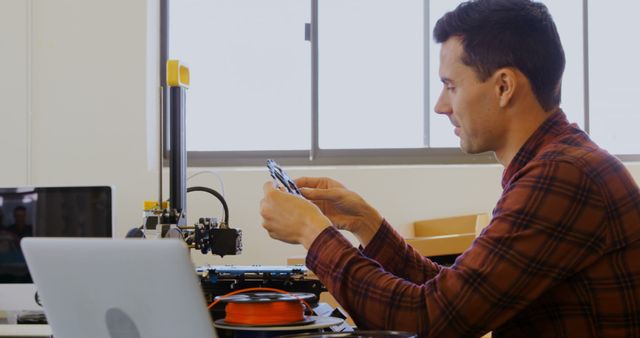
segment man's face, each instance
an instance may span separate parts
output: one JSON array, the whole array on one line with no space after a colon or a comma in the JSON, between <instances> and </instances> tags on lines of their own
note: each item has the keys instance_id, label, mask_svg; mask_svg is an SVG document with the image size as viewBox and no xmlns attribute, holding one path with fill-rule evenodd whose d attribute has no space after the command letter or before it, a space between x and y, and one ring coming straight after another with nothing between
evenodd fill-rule
<instances>
[{"instance_id":1,"label":"man's face","mask_svg":"<svg viewBox=\"0 0 640 338\"><path fill-rule=\"evenodd\" d=\"M439 74L443 84L443 88L435 107L435 112L448 116L454 127L454 132L460 139L460 146L464 152L472 154L488 151L494 151L503 145L506 122L499 112L498 88L493 76L483 82L479 80L474 70L461 62L464 52L460 37L452 37L443 44L441 49Z\"/></svg>"},{"instance_id":2,"label":"man's face","mask_svg":"<svg viewBox=\"0 0 640 338\"><path fill-rule=\"evenodd\" d=\"M14 215L15 223L19 225L25 224L26 222L26 215L25 211L21 209L18 209L14 211Z\"/></svg>"}]
</instances>

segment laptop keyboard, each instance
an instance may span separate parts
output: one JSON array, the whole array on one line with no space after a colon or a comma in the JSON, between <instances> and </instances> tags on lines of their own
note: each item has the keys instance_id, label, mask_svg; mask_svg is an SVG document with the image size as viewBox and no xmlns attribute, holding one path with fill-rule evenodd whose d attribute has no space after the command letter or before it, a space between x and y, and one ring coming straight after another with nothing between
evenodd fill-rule
<instances>
[{"instance_id":1,"label":"laptop keyboard","mask_svg":"<svg viewBox=\"0 0 640 338\"><path fill-rule=\"evenodd\" d=\"M47 324L47 320L43 311L22 311L17 314L16 323L19 324Z\"/></svg>"}]
</instances>

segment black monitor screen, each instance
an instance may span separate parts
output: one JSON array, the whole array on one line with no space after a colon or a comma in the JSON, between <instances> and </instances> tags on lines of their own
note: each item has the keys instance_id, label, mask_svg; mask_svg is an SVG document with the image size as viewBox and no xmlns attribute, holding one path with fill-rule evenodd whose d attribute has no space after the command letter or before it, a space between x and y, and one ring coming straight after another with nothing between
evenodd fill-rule
<instances>
[{"instance_id":1,"label":"black monitor screen","mask_svg":"<svg viewBox=\"0 0 640 338\"><path fill-rule=\"evenodd\" d=\"M103 186L97 187L84 187L44 187L0 188L0 283L32 283L19 243L23 237L112 237L112 192L110 187Z\"/></svg>"}]
</instances>

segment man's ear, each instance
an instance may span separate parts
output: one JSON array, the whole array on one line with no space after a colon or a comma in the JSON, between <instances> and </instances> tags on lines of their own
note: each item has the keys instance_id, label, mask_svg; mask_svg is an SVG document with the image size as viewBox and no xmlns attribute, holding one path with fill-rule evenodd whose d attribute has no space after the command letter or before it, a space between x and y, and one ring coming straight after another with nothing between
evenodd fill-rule
<instances>
[{"instance_id":1,"label":"man's ear","mask_svg":"<svg viewBox=\"0 0 640 338\"><path fill-rule=\"evenodd\" d=\"M515 70L511 68L499 68L494 74L494 78L496 87L496 93L499 100L499 106L503 108L507 107L511 102L513 98L518 85L517 74Z\"/></svg>"}]
</instances>

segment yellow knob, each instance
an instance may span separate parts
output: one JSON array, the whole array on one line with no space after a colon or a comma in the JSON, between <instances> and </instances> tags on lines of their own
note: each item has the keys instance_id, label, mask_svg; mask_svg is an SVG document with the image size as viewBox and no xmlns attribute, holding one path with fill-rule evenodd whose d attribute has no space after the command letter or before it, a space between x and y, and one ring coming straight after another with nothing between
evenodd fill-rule
<instances>
[{"instance_id":1,"label":"yellow knob","mask_svg":"<svg viewBox=\"0 0 640 338\"><path fill-rule=\"evenodd\" d=\"M148 201L144 201L144 210L157 210L158 208L158 201L153 200L153 201L146 200ZM162 209L167 209L168 207L168 201L163 201L162 204Z\"/></svg>"},{"instance_id":2,"label":"yellow knob","mask_svg":"<svg viewBox=\"0 0 640 338\"><path fill-rule=\"evenodd\" d=\"M189 68L185 65L180 63L179 60L167 60L167 85L171 87L181 87L188 88L190 83L190 75Z\"/></svg>"}]
</instances>

